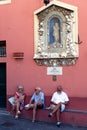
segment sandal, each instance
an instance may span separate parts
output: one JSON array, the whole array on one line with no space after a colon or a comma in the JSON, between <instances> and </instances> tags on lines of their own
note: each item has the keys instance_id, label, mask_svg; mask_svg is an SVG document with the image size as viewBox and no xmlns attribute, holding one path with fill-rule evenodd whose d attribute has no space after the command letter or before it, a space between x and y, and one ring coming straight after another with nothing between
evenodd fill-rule
<instances>
[{"instance_id":1,"label":"sandal","mask_svg":"<svg viewBox=\"0 0 87 130\"><path fill-rule=\"evenodd\" d=\"M15 119L18 119L18 115L15 115Z\"/></svg>"}]
</instances>

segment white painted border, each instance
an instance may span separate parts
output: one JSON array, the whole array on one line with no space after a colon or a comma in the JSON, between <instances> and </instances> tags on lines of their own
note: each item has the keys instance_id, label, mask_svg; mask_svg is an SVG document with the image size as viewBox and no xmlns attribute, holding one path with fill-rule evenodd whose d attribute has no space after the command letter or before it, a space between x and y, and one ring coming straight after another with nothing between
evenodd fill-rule
<instances>
[{"instance_id":1,"label":"white painted border","mask_svg":"<svg viewBox=\"0 0 87 130\"><path fill-rule=\"evenodd\" d=\"M11 3L11 0L2 0L1 2L0 0L0 5L5 4Z\"/></svg>"}]
</instances>

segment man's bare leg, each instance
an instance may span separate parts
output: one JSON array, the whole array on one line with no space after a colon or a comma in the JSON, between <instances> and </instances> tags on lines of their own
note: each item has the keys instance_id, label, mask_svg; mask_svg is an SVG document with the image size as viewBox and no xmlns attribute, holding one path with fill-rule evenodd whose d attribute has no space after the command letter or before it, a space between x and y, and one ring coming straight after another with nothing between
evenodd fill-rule
<instances>
[{"instance_id":1,"label":"man's bare leg","mask_svg":"<svg viewBox=\"0 0 87 130\"><path fill-rule=\"evenodd\" d=\"M61 103L57 104L53 110L48 116L48 117L52 117L54 113L60 110L60 108L61 104L59 104Z\"/></svg>"},{"instance_id":2,"label":"man's bare leg","mask_svg":"<svg viewBox=\"0 0 87 130\"><path fill-rule=\"evenodd\" d=\"M57 119L57 124L55 124L59 127L61 125L60 118L60 111L59 109L56 113Z\"/></svg>"},{"instance_id":3,"label":"man's bare leg","mask_svg":"<svg viewBox=\"0 0 87 130\"><path fill-rule=\"evenodd\" d=\"M56 113L57 122L59 122L60 112L60 111L59 109Z\"/></svg>"},{"instance_id":4,"label":"man's bare leg","mask_svg":"<svg viewBox=\"0 0 87 130\"><path fill-rule=\"evenodd\" d=\"M56 105L52 112L53 115L55 112L60 110L61 103L60 105L60 103Z\"/></svg>"},{"instance_id":5,"label":"man's bare leg","mask_svg":"<svg viewBox=\"0 0 87 130\"><path fill-rule=\"evenodd\" d=\"M32 122L36 121L35 120L36 113L37 105L38 104L34 104L33 109L33 117Z\"/></svg>"}]
</instances>

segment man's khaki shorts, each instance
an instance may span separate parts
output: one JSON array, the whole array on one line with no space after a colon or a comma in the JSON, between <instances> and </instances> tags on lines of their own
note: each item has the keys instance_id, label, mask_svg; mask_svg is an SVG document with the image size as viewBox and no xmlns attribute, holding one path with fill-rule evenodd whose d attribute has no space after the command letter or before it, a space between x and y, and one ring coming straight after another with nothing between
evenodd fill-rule
<instances>
[{"instance_id":1,"label":"man's khaki shorts","mask_svg":"<svg viewBox=\"0 0 87 130\"><path fill-rule=\"evenodd\" d=\"M61 104L61 111L62 113L65 109L65 105L63 104ZM54 109L56 105L52 104L50 106L51 111L52 110Z\"/></svg>"}]
</instances>

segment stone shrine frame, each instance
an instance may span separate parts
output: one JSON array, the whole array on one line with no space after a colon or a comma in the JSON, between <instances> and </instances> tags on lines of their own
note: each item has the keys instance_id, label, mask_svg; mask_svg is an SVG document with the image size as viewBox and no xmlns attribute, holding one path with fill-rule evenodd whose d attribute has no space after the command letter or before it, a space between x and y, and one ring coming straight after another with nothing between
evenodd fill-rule
<instances>
[{"instance_id":1,"label":"stone shrine frame","mask_svg":"<svg viewBox=\"0 0 87 130\"><path fill-rule=\"evenodd\" d=\"M34 12L34 59L38 65L53 66L58 66L71 65L75 64L78 57L79 56L78 51L78 20L77 11L77 7L63 3L64 2L55 1L51 1L47 6L43 6L43 7L39 9Z\"/></svg>"}]
</instances>

